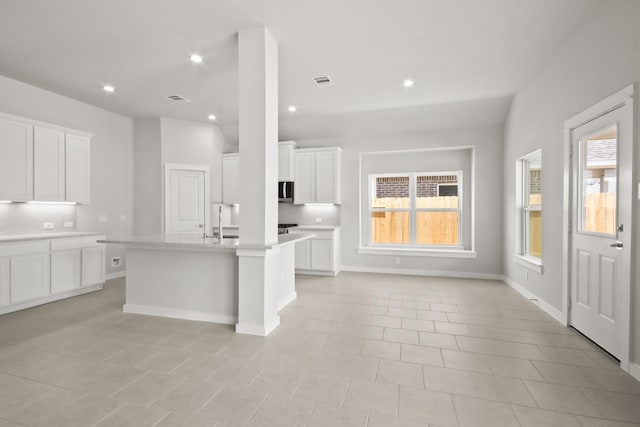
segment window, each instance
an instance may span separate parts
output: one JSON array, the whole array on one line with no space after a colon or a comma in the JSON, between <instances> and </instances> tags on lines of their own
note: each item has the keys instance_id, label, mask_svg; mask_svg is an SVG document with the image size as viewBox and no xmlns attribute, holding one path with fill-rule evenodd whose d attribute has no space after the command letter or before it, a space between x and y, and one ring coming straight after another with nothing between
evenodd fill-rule
<instances>
[{"instance_id":1,"label":"window","mask_svg":"<svg viewBox=\"0 0 640 427\"><path fill-rule=\"evenodd\" d=\"M462 170L453 172L438 172L391 174L369 174L369 192L370 246L380 245L461 248L462 201L458 196L458 192L462 185Z\"/></svg>"},{"instance_id":2,"label":"window","mask_svg":"<svg viewBox=\"0 0 640 427\"><path fill-rule=\"evenodd\" d=\"M542 163L542 154L540 149L519 159L520 166L521 180L519 203L521 207L519 210L520 222L520 231L519 240L520 254L526 259L532 262L536 265L541 265L542 251L542 190L541 185Z\"/></svg>"}]
</instances>

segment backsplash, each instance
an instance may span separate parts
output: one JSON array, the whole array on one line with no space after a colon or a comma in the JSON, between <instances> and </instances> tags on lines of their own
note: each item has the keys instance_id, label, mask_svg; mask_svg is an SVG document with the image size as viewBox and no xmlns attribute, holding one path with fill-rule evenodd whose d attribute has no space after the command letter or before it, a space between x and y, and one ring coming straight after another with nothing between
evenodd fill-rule
<instances>
[{"instance_id":1,"label":"backsplash","mask_svg":"<svg viewBox=\"0 0 640 427\"><path fill-rule=\"evenodd\" d=\"M76 205L70 205L47 204L25 203L0 203L0 235L31 234L57 232L70 232L76 230ZM43 222L53 223L53 229L43 229ZM64 227L64 222L72 222L74 227Z\"/></svg>"},{"instance_id":2,"label":"backsplash","mask_svg":"<svg viewBox=\"0 0 640 427\"><path fill-rule=\"evenodd\" d=\"M290 223L302 225L340 225L340 207L336 205L296 205L288 203L279 203L278 223ZM316 218L320 218L320 223L315 222Z\"/></svg>"}]
</instances>

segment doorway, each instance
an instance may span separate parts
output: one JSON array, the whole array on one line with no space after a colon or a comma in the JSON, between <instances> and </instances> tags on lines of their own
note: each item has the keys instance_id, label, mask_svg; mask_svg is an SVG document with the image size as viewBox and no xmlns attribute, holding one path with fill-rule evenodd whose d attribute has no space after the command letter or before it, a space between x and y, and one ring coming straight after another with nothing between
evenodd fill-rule
<instances>
[{"instance_id":1,"label":"doorway","mask_svg":"<svg viewBox=\"0 0 640 427\"><path fill-rule=\"evenodd\" d=\"M209 221L209 167L198 165L165 164L165 201L165 234L201 234L206 233L210 226Z\"/></svg>"},{"instance_id":2,"label":"doorway","mask_svg":"<svg viewBox=\"0 0 640 427\"><path fill-rule=\"evenodd\" d=\"M629 371L630 341L632 213L633 139L633 86L630 86L565 122L566 151L565 174L565 263L565 296L568 324L593 341L619 360L622 368Z\"/></svg>"}]
</instances>

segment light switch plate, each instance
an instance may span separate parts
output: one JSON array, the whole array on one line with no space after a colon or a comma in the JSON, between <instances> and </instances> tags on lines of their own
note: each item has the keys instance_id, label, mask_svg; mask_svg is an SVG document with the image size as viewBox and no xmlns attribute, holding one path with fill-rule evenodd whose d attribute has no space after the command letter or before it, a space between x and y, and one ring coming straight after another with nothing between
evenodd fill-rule
<instances>
[{"instance_id":1,"label":"light switch plate","mask_svg":"<svg viewBox=\"0 0 640 427\"><path fill-rule=\"evenodd\" d=\"M42 227L44 229L52 229L54 228L54 224L51 222L43 222Z\"/></svg>"},{"instance_id":2,"label":"light switch plate","mask_svg":"<svg viewBox=\"0 0 640 427\"><path fill-rule=\"evenodd\" d=\"M322 218L315 218L315 223L322 223Z\"/></svg>"},{"instance_id":3,"label":"light switch plate","mask_svg":"<svg viewBox=\"0 0 640 427\"><path fill-rule=\"evenodd\" d=\"M74 225L75 224L71 221L68 221L64 222L64 227L67 228L72 228Z\"/></svg>"},{"instance_id":4,"label":"light switch plate","mask_svg":"<svg viewBox=\"0 0 640 427\"><path fill-rule=\"evenodd\" d=\"M99 222L103 222L104 223L108 222L108 215L106 214L100 214L99 217Z\"/></svg>"}]
</instances>

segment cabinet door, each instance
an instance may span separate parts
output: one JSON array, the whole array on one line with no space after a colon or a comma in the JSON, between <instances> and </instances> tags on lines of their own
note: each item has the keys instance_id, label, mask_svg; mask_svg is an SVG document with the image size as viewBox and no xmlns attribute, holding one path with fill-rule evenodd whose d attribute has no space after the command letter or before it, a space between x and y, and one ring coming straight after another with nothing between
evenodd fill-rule
<instances>
[{"instance_id":1,"label":"cabinet door","mask_svg":"<svg viewBox=\"0 0 640 427\"><path fill-rule=\"evenodd\" d=\"M339 204L339 186L338 151L323 151L315 153L315 186L316 190L315 195L315 203L330 203Z\"/></svg>"},{"instance_id":2,"label":"cabinet door","mask_svg":"<svg viewBox=\"0 0 640 427\"><path fill-rule=\"evenodd\" d=\"M90 203L90 142L89 138L82 136L70 134L66 134L65 154L66 164L66 200L71 202L86 203Z\"/></svg>"},{"instance_id":3,"label":"cabinet door","mask_svg":"<svg viewBox=\"0 0 640 427\"><path fill-rule=\"evenodd\" d=\"M39 254L29 254L12 256L10 262L10 289L11 297L10 299L12 304L45 296L50 295L50 258L49 253L43 253Z\"/></svg>"},{"instance_id":4,"label":"cabinet door","mask_svg":"<svg viewBox=\"0 0 640 427\"><path fill-rule=\"evenodd\" d=\"M240 200L239 179L240 181L240 160L239 156L227 156L222 158L223 184L223 204L233 205L234 204L239 204Z\"/></svg>"},{"instance_id":5,"label":"cabinet door","mask_svg":"<svg viewBox=\"0 0 640 427\"><path fill-rule=\"evenodd\" d=\"M10 304L10 257L0 257L0 306L2 306Z\"/></svg>"},{"instance_id":6,"label":"cabinet door","mask_svg":"<svg viewBox=\"0 0 640 427\"><path fill-rule=\"evenodd\" d=\"M303 153L294 153L294 173L295 177L294 196L294 204L315 203L314 178L314 153L305 152Z\"/></svg>"},{"instance_id":7,"label":"cabinet door","mask_svg":"<svg viewBox=\"0 0 640 427\"><path fill-rule=\"evenodd\" d=\"M294 172L293 151L294 149L292 145L280 145L278 153L279 154L278 161L278 181L294 181Z\"/></svg>"},{"instance_id":8,"label":"cabinet door","mask_svg":"<svg viewBox=\"0 0 640 427\"><path fill-rule=\"evenodd\" d=\"M316 270L329 271L333 271L334 268L333 263L333 240L328 240L310 239L311 247L311 269Z\"/></svg>"},{"instance_id":9,"label":"cabinet door","mask_svg":"<svg viewBox=\"0 0 640 427\"><path fill-rule=\"evenodd\" d=\"M22 122L0 118L0 200L11 201L27 201L33 199L33 126Z\"/></svg>"},{"instance_id":10,"label":"cabinet door","mask_svg":"<svg viewBox=\"0 0 640 427\"><path fill-rule=\"evenodd\" d=\"M104 246L94 246L94 247L82 249L82 287L90 286L106 282L105 281L105 250Z\"/></svg>"},{"instance_id":11,"label":"cabinet door","mask_svg":"<svg viewBox=\"0 0 640 427\"><path fill-rule=\"evenodd\" d=\"M81 288L81 249L51 252L51 293L53 294Z\"/></svg>"},{"instance_id":12,"label":"cabinet door","mask_svg":"<svg viewBox=\"0 0 640 427\"><path fill-rule=\"evenodd\" d=\"M65 201L65 136L64 132L38 127L34 127L34 199L40 201Z\"/></svg>"},{"instance_id":13,"label":"cabinet door","mask_svg":"<svg viewBox=\"0 0 640 427\"><path fill-rule=\"evenodd\" d=\"M306 270L311 270L311 253L310 240L305 240L295 244L295 269Z\"/></svg>"}]
</instances>

